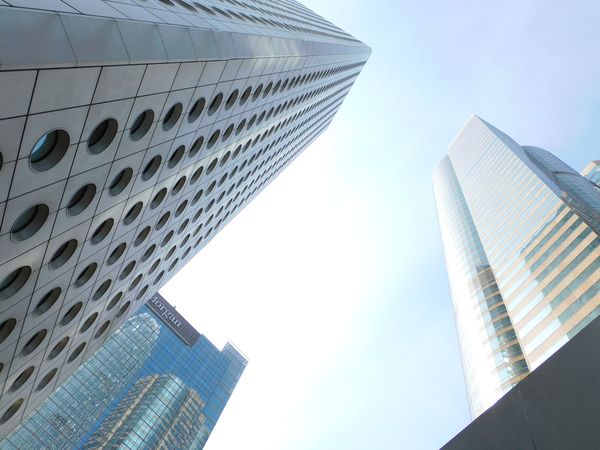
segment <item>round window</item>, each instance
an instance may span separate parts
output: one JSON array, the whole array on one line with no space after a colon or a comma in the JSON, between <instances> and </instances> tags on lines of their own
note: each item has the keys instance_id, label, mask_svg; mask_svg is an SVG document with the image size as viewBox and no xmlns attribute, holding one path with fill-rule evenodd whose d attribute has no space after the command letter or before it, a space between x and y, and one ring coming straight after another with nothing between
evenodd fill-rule
<instances>
[{"instance_id":1,"label":"round window","mask_svg":"<svg viewBox=\"0 0 600 450\"><path fill-rule=\"evenodd\" d=\"M51 131L43 136L37 141L32 150L30 156L30 163L33 170L39 172L45 171L51 169L59 163L65 155L68 149L70 141L69 134L64 130L60 129Z\"/></svg>"},{"instance_id":2,"label":"round window","mask_svg":"<svg viewBox=\"0 0 600 450\"><path fill-rule=\"evenodd\" d=\"M13 224L11 230L11 238L16 241L23 241L31 237L41 229L45 223L49 215L49 209L47 205L43 204L38 204L31 207L21 214Z\"/></svg>"},{"instance_id":3,"label":"round window","mask_svg":"<svg viewBox=\"0 0 600 450\"><path fill-rule=\"evenodd\" d=\"M118 131L118 124L116 120L112 118L109 118L100 123L91 133L88 139L88 151L93 154L98 154L104 151L113 141Z\"/></svg>"},{"instance_id":4,"label":"round window","mask_svg":"<svg viewBox=\"0 0 600 450\"><path fill-rule=\"evenodd\" d=\"M73 196L69 202L67 206L67 214L71 216L75 216L83 212L92 202L95 196L96 192L96 186L90 183L80 188Z\"/></svg>"},{"instance_id":5,"label":"round window","mask_svg":"<svg viewBox=\"0 0 600 450\"><path fill-rule=\"evenodd\" d=\"M130 129L130 136L133 141L137 141L140 140L147 134L151 127L154 119L154 112L151 110L146 110L139 115L135 120L132 125Z\"/></svg>"}]
</instances>

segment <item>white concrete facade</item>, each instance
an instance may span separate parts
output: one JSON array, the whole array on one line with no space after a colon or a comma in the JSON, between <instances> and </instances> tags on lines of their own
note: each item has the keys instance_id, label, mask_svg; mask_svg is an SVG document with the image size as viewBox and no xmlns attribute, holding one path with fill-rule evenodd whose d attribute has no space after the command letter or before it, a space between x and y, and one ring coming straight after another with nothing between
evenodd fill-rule
<instances>
[{"instance_id":1,"label":"white concrete facade","mask_svg":"<svg viewBox=\"0 0 600 450\"><path fill-rule=\"evenodd\" d=\"M270 1L96 0L0 0L0 436L6 435L114 332L124 320L186 264L197 252L327 127L369 56L369 48L297 3L289 0Z\"/></svg>"}]
</instances>

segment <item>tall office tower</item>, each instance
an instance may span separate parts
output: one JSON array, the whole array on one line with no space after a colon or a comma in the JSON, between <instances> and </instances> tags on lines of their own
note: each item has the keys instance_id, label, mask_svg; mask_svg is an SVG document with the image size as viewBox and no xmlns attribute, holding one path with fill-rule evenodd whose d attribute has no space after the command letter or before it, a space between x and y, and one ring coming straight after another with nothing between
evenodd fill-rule
<instances>
[{"instance_id":1,"label":"tall office tower","mask_svg":"<svg viewBox=\"0 0 600 450\"><path fill-rule=\"evenodd\" d=\"M520 146L508 136L474 115L467 123L449 147L448 155L438 164L433 175L435 195L471 412L474 417L478 416L600 313L600 238L600 190L595 183L600 179L600 167L592 162L585 171L586 178L545 150L535 147Z\"/></svg>"},{"instance_id":2,"label":"tall office tower","mask_svg":"<svg viewBox=\"0 0 600 450\"><path fill-rule=\"evenodd\" d=\"M115 333L52 394L0 443L1 449L85 449L89 448L170 449L202 449L215 426L247 363L246 359L228 342L220 352L207 338L200 334L157 293Z\"/></svg>"},{"instance_id":3,"label":"tall office tower","mask_svg":"<svg viewBox=\"0 0 600 450\"><path fill-rule=\"evenodd\" d=\"M467 390L472 414L476 416L497 400L501 394L511 388L529 372L506 308L465 199L449 158L445 157L438 165L434 174L434 187L450 285ZM501 320L496 321L490 320L497 317Z\"/></svg>"},{"instance_id":4,"label":"tall office tower","mask_svg":"<svg viewBox=\"0 0 600 450\"><path fill-rule=\"evenodd\" d=\"M295 1L145 0L66 0L47 2L0 0L0 434L11 428L30 402L37 404L85 360L149 297L154 294L306 147L327 128L370 54L369 48ZM48 365L59 349L61 364Z\"/></svg>"}]
</instances>

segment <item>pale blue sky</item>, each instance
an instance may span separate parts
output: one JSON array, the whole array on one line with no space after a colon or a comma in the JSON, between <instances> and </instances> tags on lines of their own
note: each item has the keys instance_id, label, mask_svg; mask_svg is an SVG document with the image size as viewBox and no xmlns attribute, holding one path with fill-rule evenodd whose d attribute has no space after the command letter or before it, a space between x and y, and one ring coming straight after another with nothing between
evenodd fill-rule
<instances>
[{"instance_id":1,"label":"pale blue sky","mask_svg":"<svg viewBox=\"0 0 600 450\"><path fill-rule=\"evenodd\" d=\"M476 113L520 142L549 149L577 169L599 156L596 148L600 139L600 32L600 1L491 1L307 0L303 3L373 47L372 56L329 129L190 263L162 292L198 327L220 346L229 337L249 356L250 363L206 450L256 449L265 450L297 450L436 449L467 425L469 419L431 186L431 171L470 114Z\"/></svg>"}]
</instances>

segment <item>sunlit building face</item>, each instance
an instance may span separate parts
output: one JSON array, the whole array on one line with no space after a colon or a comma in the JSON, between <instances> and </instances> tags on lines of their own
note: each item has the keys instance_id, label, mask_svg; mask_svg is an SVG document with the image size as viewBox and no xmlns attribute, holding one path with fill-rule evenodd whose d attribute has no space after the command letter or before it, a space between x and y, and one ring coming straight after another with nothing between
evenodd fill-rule
<instances>
[{"instance_id":1,"label":"sunlit building face","mask_svg":"<svg viewBox=\"0 0 600 450\"><path fill-rule=\"evenodd\" d=\"M522 147L509 137L477 117L472 117L451 144L447 156L438 165L434 173L434 189L472 416L477 416L554 352L600 313L600 238L600 190L595 183L599 179L597 163L590 164L582 176L550 153L536 147Z\"/></svg>"}]
</instances>

